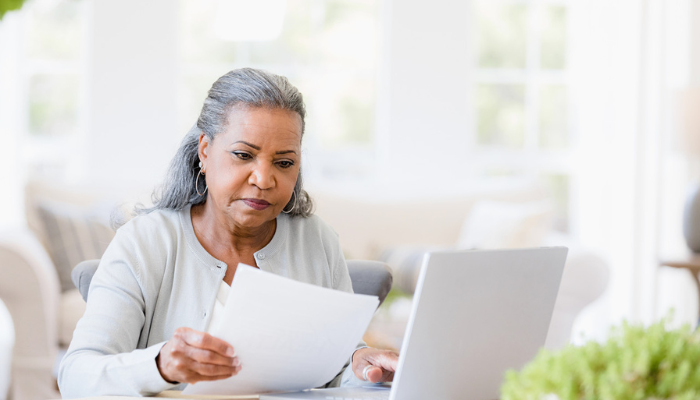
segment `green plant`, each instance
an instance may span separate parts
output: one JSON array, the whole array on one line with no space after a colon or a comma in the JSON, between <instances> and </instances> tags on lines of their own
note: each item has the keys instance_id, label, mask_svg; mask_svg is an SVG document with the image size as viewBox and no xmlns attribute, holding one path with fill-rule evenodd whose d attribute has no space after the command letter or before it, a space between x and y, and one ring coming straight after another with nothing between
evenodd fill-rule
<instances>
[{"instance_id":1,"label":"green plant","mask_svg":"<svg viewBox=\"0 0 700 400\"><path fill-rule=\"evenodd\" d=\"M392 287L381 306L388 309L396 300L404 298L408 298L408 299L412 298L412 295L402 290L397 287Z\"/></svg>"},{"instance_id":2,"label":"green plant","mask_svg":"<svg viewBox=\"0 0 700 400\"><path fill-rule=\"evenodd\" d=\"M604 400L620 399L629 400L662 399L687 400L700 398L700 333L691 331L689 327L673 330L666 330L666 320L646 327L624 323L621 327L613 328L607 343L590 342L580 347L570 346L555 352L543 350L519 372L508 370L501 392L501 400L543 400L557 397L561 400L599 399Z\"/></svg>"},{"instance_id":3,"label":"green plant","mask_svg":"<svg viewBox=\"0 0 700 400\"><path fill-rule=\"evenodd\" d=\"M6 12L20 9L25 1L26 0L0 0L0 20L2 19Z\"/></svg>"}]
</instances>

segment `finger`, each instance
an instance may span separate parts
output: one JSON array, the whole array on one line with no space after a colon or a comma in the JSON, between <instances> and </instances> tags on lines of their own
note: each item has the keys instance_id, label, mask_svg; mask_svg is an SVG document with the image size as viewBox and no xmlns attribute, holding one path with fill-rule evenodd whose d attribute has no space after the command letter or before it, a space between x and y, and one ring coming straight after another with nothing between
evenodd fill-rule
<instances>
[{"instance_id":1,"label":"finger","mask_svg":"<svg viewBox=\"0 0 700 400\"><path fill-rule=\"evenodd\" d=\"M375 369L379 369L381 372L381 368L372 365L366 358L361 358L356 361L358 362L353 363L353 371L357 378L364 381L368 381L370 380L369 376L369 372Z\"/></svg>"},{"instance_id":2,"label":"finger","mask_svg":"<svg viewBox=\"0 0 700 400\"><path fill-rule=\"evenodd\" d=\"M376 366L372 366L367 369L366 375L368 381L372 383L376 383L381 381L384 375L384 370L381 368Z\"/></svg>"},{"instance_id":3,"label":"finger","mask_svg":"<svg viewBox=\"0 0 700 400\"><path fill-rule=\"evenodd\" d=\"M368 369L367 374L367 380L372 383L385 382L389 382L393 381L394 371L386 370L379 367L373 366Z\"/></svg>"},{"instance_id":4,"label":"finger","mask_svg":"<svg viewBox=\"0 0 700 400\"><path fill-rule=\"evenodd\" d=\"M230 357L224 356L216 352L195 347L191 346L188 346L186 355L190 358L200 363L206 364L210 364L228 366L236 366L240 364L238 357Z\"/></svg>"},{"instance_id":5,"label":"finger","mask_svg":"<svg viewBox=\"0 0 700 400\"><path fill-rule=\"evenodd\" d=\"M360 370L369 364L381 367L386 370L395 371L398 364L398 354L392 351L366 348L357 351L353 357L353 364L356 364Z\"/></svg>"},{"instance_id":6,"label":"finger","mask_svg":"<svg viewBox=\"0 0 700 400\"><path fill-rule=\"evenodd\" d=\"M365 377L363 375L365 367L366 367L371 364L364 359L358 359L357 361L352 363L351 368L352 366L352 370L357 378L363 381Z\"/></svg>"},{"instance_id":7,"label":"finger","mask_svg":"<svg viewBox=\"0 0 700 400\"><path fill-rule=\"evenodd\" d=\"M381 352L374 354L369 358L369 362L373 365L378 366L387 371L391 371L392 372L396 370L398 363L398 354L392 351L381 351Z\"/></svg>"},{"instance_id":8,"label":"finger","mask_svg":"<svg viewBox=\"0 0 700 400\"><path fill-rule=\"evenodd\" d=\"M384 373L380 381L381 382L392 382L394 377L395 372L393 371L383 370Z\"/></svg>"},{"instance_id":9,"label":"finger","mask_svg":"<svg viewBox=\"0 0 700 400\"><path fill-rule=\"evenodd\" d=\"M365 378L372 383L392 381L398 362L398 353L391 351L367 348L359 350L354 354L353 361L353 371L359 379L365 380ZM364 372L367 367L367 373Z\"/></svg>"},{"instance_id":10,"label":"finger","mask_svg":"<svg viewBox=\"0 0 700 400\"><path fill-rule=\"evenodd\" d=\"M181 334L181 338L188 344L192 346L216 352L224 356L229 357L235 356L235 350L230 344L223 340L215 337L207 333L193 330L186 327Z\"/></svg>"},{"instance_id":11,"label":"finger","mask_svg":"<svg viewBox=\"0 0 700 400\"><path fill-rule=\"evenodd\" d=\"M191 383L201 382L199 381L212 381L226 379L230 377L230 375L210 376L202 375L195 373L191 373L189 377L185 380L181 380L180 382L192 384Z\"/></svg>"},{"instance_id":12,"label":"finger","mask_svg":"<svg viewBox=\"0 0 700 400\"><path fill-rule=\"evenodd\" d=\"M222 376L229 377L237 374L240 370L242 366L225 366L221 365L209 364L200 363L196 361L191 361L188 366L189 370L199 375L208 377L213 376Z\"/></svg>"}]
</instances>

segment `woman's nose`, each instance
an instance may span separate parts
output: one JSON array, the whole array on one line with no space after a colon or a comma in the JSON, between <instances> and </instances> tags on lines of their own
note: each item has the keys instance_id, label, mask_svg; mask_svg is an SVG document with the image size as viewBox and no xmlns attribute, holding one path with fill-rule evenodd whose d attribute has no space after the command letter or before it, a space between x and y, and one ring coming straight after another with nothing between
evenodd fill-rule
<instances>
[{"instance_id":1,"label":"woman's nose","mask_svg":"<svg viewBox=\"0 0 700 400\"><path fill-rule=\"evenodd\" d=\"M257 164L250 175L249 179L249 183L256 186L261 190L273 188L275 184L275 180L273 170L270 166Z\"/></svg>"}]
</instances>

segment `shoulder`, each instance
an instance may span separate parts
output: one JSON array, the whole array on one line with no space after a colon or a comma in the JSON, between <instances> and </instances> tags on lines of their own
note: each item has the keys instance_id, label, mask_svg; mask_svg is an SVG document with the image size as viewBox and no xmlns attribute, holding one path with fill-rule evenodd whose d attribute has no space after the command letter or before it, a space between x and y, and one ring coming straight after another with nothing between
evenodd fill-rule
<instances>
[{"instance_id":1,"label":"shoulder","mask_svg":"<svg viewBox=\"0 0 700 400\"><path fill-rule=\"evenodd\" d=\"M134 237L147 236L157 233L163 234L169 232L176 232L181 230L180 217L184 210L177 211L173 210L156 210L149 213L137 216L118 229L117 232Z\"/></svg>"},{"instance_id":2,"label":"shoulder","mask_svg":"<svg viewBox=\"0 0 700 400\"><path fill-rule=\"evenodd\" d=\"M338 240L338 236L331 226L326 223L317 215L313 215L306 217L294 216L292 217L285 215L283 217L291 234L295 234L299 237L307 240L314 236L323 239L336 241Z\"/></svg>"},{"instance_id":3,"label":"shoulder","mask_svg":"<svg viewBox=\"0 0 700 400\"><path fill-rule=\"evenodd\" d=\"M114 238L103 255L105 261L119 262L124 261L133 269L135 274L139 277L143 274L142 270L153 269L155 265L161 264L153 261L166 259L177 247L183 235L180 220L181 211L167 210L157 210L149 213L137 216L118 229Z\"/></svg>"},{"instance_id":4,"label":"shoulder","mask_svg":"<svg viewBox=\"0 0 700 400\"><path fill-rule=\"evenodd\" d=\"M286 224L287 228L286 235L289 249L296 252L303 248L308 254L316 254L323 253L330 260L334 260L343 255L342 252L339 237L333 228L316 215L306 217L301 217L297 216L293 217L286 216L287 220Z\"/></svg>"},{"instance_id":5,"label":"shoulder","mask_svg":"<svg viewBox=\"0 0 700 400\"><path fill-rule=\"evenodd\" d=\"M147 214L143 214L135 217L117 230L115 240L129 243L136 248L147 248L150 253L156 252L160 249L170 248L182 238L184 230L182 224L183 213L189 210L156 210Z\"/></svg>"}]
</instances>

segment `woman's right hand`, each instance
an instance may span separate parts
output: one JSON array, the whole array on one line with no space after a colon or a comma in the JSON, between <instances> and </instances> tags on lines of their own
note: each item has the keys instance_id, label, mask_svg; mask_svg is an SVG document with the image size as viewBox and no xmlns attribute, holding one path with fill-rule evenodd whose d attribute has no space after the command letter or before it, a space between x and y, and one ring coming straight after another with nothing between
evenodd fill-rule
<instances>
[{"instance_id":1,"label":"woman's right hand","mask_svg":"<svg viewBox=\"0 0 700 400\"><path fill-rule=\"evenodd\" d=\"M181 383L194 383L200 381L208 381L224 379L237 374L241 368L240 364L233 348L230 344L207 333L193 330L182 326L176 330L173 336L161 349L159 354L156 358L156 363L161 376L167 381Z\"/></svg>"}]
</instances>

